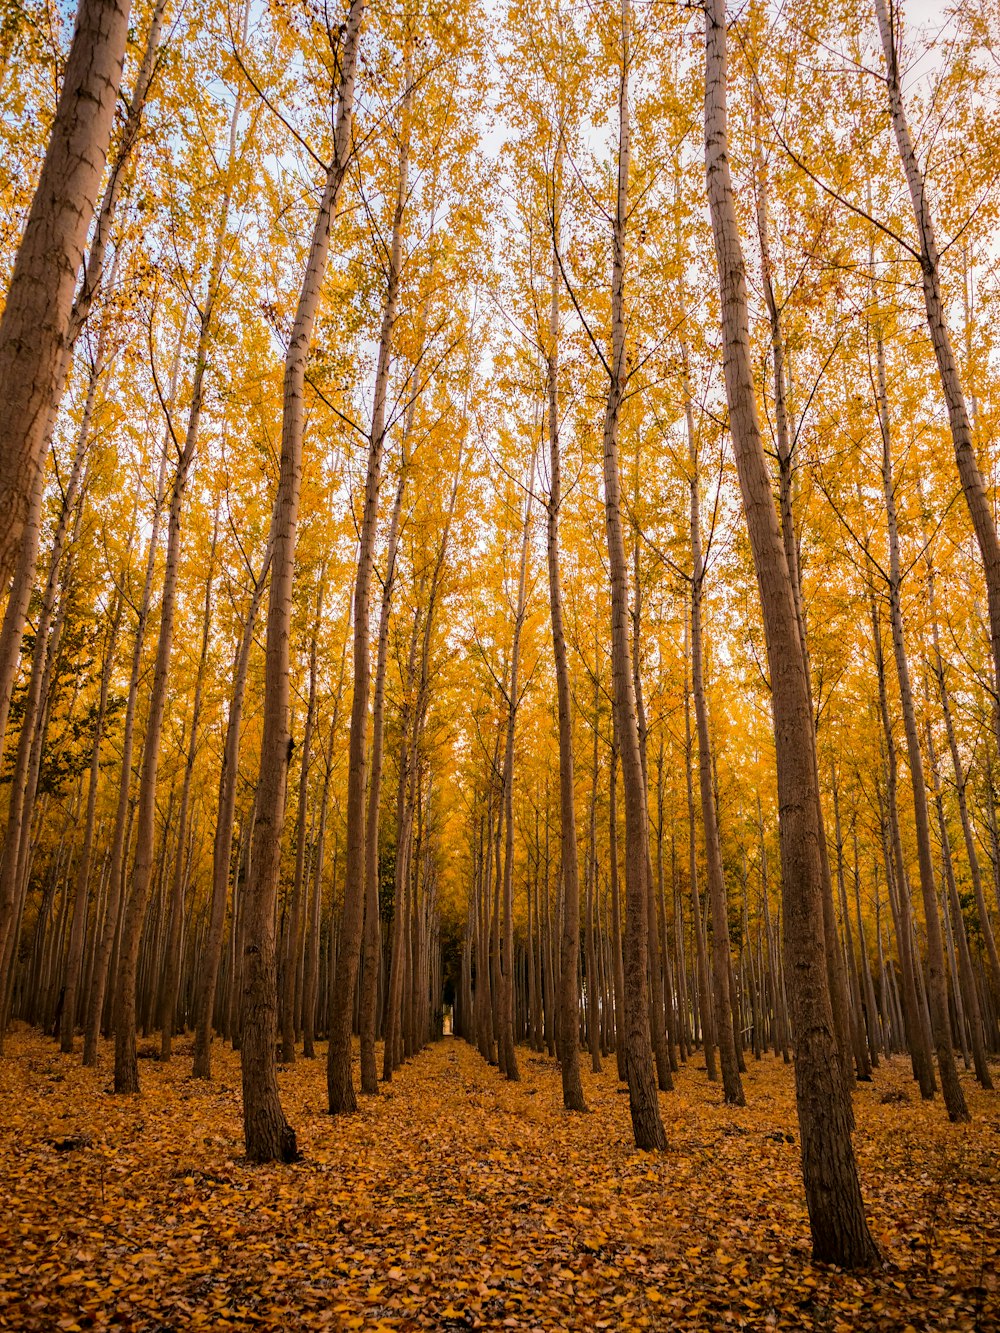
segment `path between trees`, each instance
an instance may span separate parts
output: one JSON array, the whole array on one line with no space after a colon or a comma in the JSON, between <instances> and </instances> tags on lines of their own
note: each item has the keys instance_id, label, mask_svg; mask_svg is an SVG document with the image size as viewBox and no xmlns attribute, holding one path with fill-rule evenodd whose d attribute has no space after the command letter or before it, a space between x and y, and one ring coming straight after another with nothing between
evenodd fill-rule
<instances>
[{"instance_id":1,"label":"path between trees","mask_svg":"<svg viewBox=\"0 0 1000 1333\"><path fill-rule=\"evenodd\" d=\"M250 1168L242 1160L238 1059L219 1050L217 1084L191 1081L189 1043L180 1041L170 1066L145 1059L142 1098L108 1096L110 1049L97 1073L59 1055L50 1042L24 1030L12 1034L0 1083L0 1328L174 1330L193 1328L593 1329L598 1328L994 1329L1000 1327L997 1275L1000 1121L985 1095L962 1076L977 1117L972 1126L953 1126L919 1101L902 1060L859 1091L857 1146L875 1233L892 1266L883 1274L852 1278L811 1264L798 1156L791 1071L772 1059L749 1065L746 1108L725 1108L699 1068L681 1070L676 1093L659 1099L671 1148L666 1155L639 1154L632 1145L627 1102L612 1072L583 1075L590 1115L563 1112L557 1066L548 1058L520 1049L521 1084L507 1084L463 1041L445 1038L410 1063L354 1116L333 1120L325 1112L324 1062L299 1060L279 1073L282 1097L305 1157L296 1166Z\"/></svg>"}]
</instances>

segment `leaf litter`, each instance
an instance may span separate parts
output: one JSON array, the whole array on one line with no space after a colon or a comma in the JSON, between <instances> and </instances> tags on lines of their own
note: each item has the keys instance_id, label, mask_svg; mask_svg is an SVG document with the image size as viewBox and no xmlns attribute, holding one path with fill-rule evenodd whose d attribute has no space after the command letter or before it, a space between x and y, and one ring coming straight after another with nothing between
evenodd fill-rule
<instances>
[{"instance_id":1,"label":"leaf litter","mask_svg":"<svg viewBox=\"0 0 1000 1333\"><path fill-rule=\"evenodd\" d=\"M951 1126L940 1102L921 1103L903 1058L882 1066L873 1084L858 1086L855 1140L870 1223L886 1263L880 1272L853 1275L811 1263L799 1161L792 1072L775 1058L748 1062L747 1108L726 1108L696 1061L679 1071L676 1091L660 1098L670 1149L662 1156L636 1152L612 1057L601 1075L582 1073L590 1113L573 1116L562 1109L556 1062L522 1051L522 1082L510 1084L459 1039L444 1039L404 1066L355 1116L333 1119L325 1111L325 1064L301 1059L278 1073L282 1099L304 1155L292 1166L249 1167L242 1158L238 1055L216 1044L213 1083L191 1080L189 1050L182 1041L171 1064L143 1061L143 1095L118 1099L108 1091L109 1046L101 1070L86 1070L39 1035L12 1031L0 1072L0 1328L20 1331L110 1329L155 1333L185 1330L736 1329L989 1331L1000 1326L1000 1104L965 1077L974 1123Z\"/></svg>"}]
</instances>

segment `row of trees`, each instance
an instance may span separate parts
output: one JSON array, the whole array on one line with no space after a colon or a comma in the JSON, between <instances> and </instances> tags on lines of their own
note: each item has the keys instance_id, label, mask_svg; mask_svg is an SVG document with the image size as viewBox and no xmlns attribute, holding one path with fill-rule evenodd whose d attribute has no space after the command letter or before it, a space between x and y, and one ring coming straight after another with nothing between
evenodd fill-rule
<instances>
[{"instance_id":1,"label":"row of trees","mask_svg":"<svg viewBox=\"0 0 1000 1333\"><path fill-rule=\"evenodd\" d=\"M6 235L0 344L4 618L0 639L0 724L8 795L0 879L0 1032L13 1016L47 1027L94 1064L102 1031L115 1035L115 1091L138 1090L137 1034L156 1031L166 1061L178 1032L194 1029L194 1074L210 1078L213 1031L241 1049L247 1157L292 1160L298 1148L281 1106L275 1068L326 1038L330 1112L356 1110L354 1040L365 1094L441 1029L446 999L457 1030L515 1080L520 1041L558 1055L567 1109L586 1109L579 1064L615 1054L638 1147L666 1146L658 1096L697 1049L728 1103L743 1104L747 1055L794 1054L805 1184L816 1257L858 1268L876 1262L852 1151L850 1089L885 1057L907 1051L922 1094L967 1119L959 1060L987 1087L1000 1036L1000 846L996 810L1000 565L992 498L992 73L984 56L996 17L985 3L950 20L946 45L909 38L889 0L819 14L809 30L754 3L734 18L723 6L507 7L498 43L482 10L351 4L341 16L205 2L185 10L83 0L71 43L22 6L3 24L2 132L32 169L0 182L22 233Z\"/></svg>"}]
</instances>

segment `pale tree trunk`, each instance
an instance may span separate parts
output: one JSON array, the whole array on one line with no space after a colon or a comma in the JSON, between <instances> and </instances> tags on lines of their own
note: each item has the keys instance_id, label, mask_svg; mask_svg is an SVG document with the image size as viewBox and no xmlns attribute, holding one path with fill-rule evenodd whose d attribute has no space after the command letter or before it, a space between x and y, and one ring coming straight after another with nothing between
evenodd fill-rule
<instances>
[{"instance_id":1,"label":"pale tree trunk","mask_svg":"<svg viewBox=\"0 0 1000 1333\"><path fill-rule=\"evenodd\" d=\"M412 716L416 706L414 695L417 667L417 650L420 639L420 608L418 599L410 639L407 663L403 685L403 699L401 708L399 766L395 807L395 839L396 855L394 872L392 929L390 969L384 1026L383 1081L390 1081L399 1062L397 1049L400 1021L400 1009L403 991L403 959L405 916L403 905L409 869L410 832L413 804L409 801L412 761ZM477 972L477 1007L484 1005L488 986L483 958L479 957Z\"/></svg>"},{"instance_id":2,"label":"pale tree trunk","mask_svg":"<svg viewBox=\"0 0 1000 1333\"><path fill-rule=\"evenodd\" d=\"M123 728L122 755L118 797L110 856L107 902L89 994L84 1038L83 1064L87 1066L96 1066L107 984L121 915L124 861L129 818L137 695L141 673L146 629L151 606L156 556L165 495L167 452L169 445L169 432L164 432L143 585L138 607L130 677ZM170 402L176 393L183 339L182 335L178 341L170 389Z\"/></svg>"},{"instance_id":3,"label":"pale tree trunk","mask_svg":"<svg viewBox=\"0 0 1000 1333\"><path fill-rule=\"evenodd\" d=\"M597 872L597 802L599 775L599 727L600 681L597 671L598 664L595 656L593 741L588 847L585 877L585 897L586 929L585 952L587 985L586 998L586 1029L593 1073L601 1073L601 1060L599 1022L599 1008L600 1002L597 983L597 963L594 939L594 901Z\"/></svg>"},{"instance_id":4,"label":"pale tree trunk","mask_svg":"<svg viewBox=\"0 0 1000 1333\"><path fill-rule=\"evenodd\" d=\"M396 570L402 507L408 470L406 439L412 417L412 409L407 414L397 487L391 516L386 559L386 570L380 609L375 678L373 696L371 766L367 799L365 862L365 902L360 1010L361 1091L372 1096L378 1092L377 1062L375 1054L376 1018L380 930L378 868L379 846L379 819L383 761L385 688L388 656L390 617Z\"/></svg>"},{"instance_id":5,"label":"pale tree trunk","mask_svg":"<svg viewBox=\"0 0 1000 1333\"><path fill-rule=\"evenodd\" d=\"M952 924L952 930L958 955L958 975L955 988L956 996L964 999L976 1076L982 1087L992 1090L993 1084L988 1064L982 1015L965 924L956 884L944 805L929 713L925 720L928 754L938 825L946 889Z\"/></svg>"},{"instance_id":6,"label":"pale tree trunk","mask_svg":"<svg viewBox=\"0 0 1000 1333\"><path fill-rule=\"evenodd\" d=\"M265 698L261 756L253 834L254 849L244 903L246 921L243 944L241 1059L246 1152L251 1161L293 1160L297 1154L295 1135L281 1108L274 1063L277 1017L275 906L280 865L289 751L289 646L304 429L305 372L329 254L331 225L351 153L356 58L365 0L352 0L339 48L340 72L333 155L313 230L307 264L285 361L281 453L277 498L271 531L272 563L265 654Z\"/></svg>"},{"instance_id":7,"label":"pale tree trunk","mask_svg":"<svg viewBox=\"0 0 1000 1333\"><path fill-rule=\"evenodd\" d=\"M798 629L811 705L813 698L810 660L802 591L802 577L793 511L793 443L789 415L785 347L780 307L776 296L771 258L768 204L768 176L757 138L754 166L756 215L761 253L761 276L769 318L773 372L775 431L779 470L779 508L786 559L792 581ZM855 1066L852 1062L852 1026L843 956L839 945L820 784L818 758L814 726L812 738L823 885L824 934L830 992L838 1041L838 1052L848 1089L855 1085ZM754 116L759 119L760 110L755 97Z\"/></svg>"},{"instance_id":8,"label":"pale tree trunk","mask_svg":"<svg viewBox=\"0 0 1000 1333\"><path fill-rule=\"evenodd\" d=\"M656 895L649 844L649 794L647 746L648 736L641 677L642 589L640 571L638 532L636 530L634 549L634 590L632 667L643 786L643 808L646 813L644 832L645 894L649 988L649 1025L659 1091L673 1091L673 1086L665 1021L662 964L657 917Z\"/></svg>"},{"instance_id":9,"label":"pale tree trunk","mask_svg":"<svg viewBox=\"0 0 1000 1333\"><path fill-rule=\"evenodd\" d=\"M868 1009L866 997L862 992L853 942L847 898L844 868L844 855L837 775L835 771L830 775L834 809L834 825L836 856L836 870L839 900L845 938L852 1009L855 1019L852 1023L852 1036L854 1041L857 1076L861 1081L870 1082L872 1077L872 1067L866 1035L872 1021L862 1022Z\"/></svg>"},{"instance_id":10,"label":"pale tree trunk","mask_svg":"<svg viewBox=\"0 0 1000 1333\"><path fill-rule=\"evenodd\" d=\"M618 853L617 773L618 765L618 740L613 731L609 769L609 872L612 924L612 965L614 985L615 1039L616 1064L619 1081L627 1080L624 1008L624 969L622 947L621 914ZM576 987L574 970L574 979L570 999L575 1005ZM564 1008L568 1000L564 991L562 1001ZM585 1109L584 1105L570 1108L567 1103L567 1109ZM577 954L578 950L578 931L577 927ZM575 845L575 827L574 823L574 849Z\"/></svg>"},{"instance_id":11,"label":"pale tree trunk","mask_svg":"<svg viewBox=\"0 0 1000 1333\"><path fill-rule=\"evenodd\" d=\"M931 850L930 823L922 757L906 652L901 602L901 572L883 344L880 333L876 332L877 370L876 402L882 441L882 471L890 552L888 578L891 629L913 797L920 885L924 908L927 943L927 987L932 1031L943 1094L950 1120L967 1121L970 1117L956 1069L950 1029L944 951Z\"/></svg>"},{"instance_id":12,"label":"pale tree trunk","mask_svg":"<svg viewBox=\"0 0 1000 1333\"><path fill-rule=\"evenodd\" d=\"M975 457L972 430L958 366L949 335L941 288L940 259L923 173L918 162L903 103L899 67L899 10L894 0L874 0L887 70L888 101L898 150L905 173L918 234L920 264L927 323L936 358L947 410L958 473L984 566L994 674L994 697L1000 697L1000 545L993 508Z\"/></svg>"},{"instance_id":13,"label":"pale tree trunk","mask_svg":"<svg viewBox=\"0 0 1000 1333\"><path fill-rule=\"evenodd\" d=\"M431 643L437 599L454 517L463 460L460 452L456 463L442 536L425 600L422 580L415 599L416 607L404 687L400 734L400 761L396 806L396 860L393 903L392 948L384 1027L383 1081L390 1081L394 1070L401 1062L407 938L407 919L403 898L409 895L411 840L415 802L419 795L418 763L421 732L427 701ZM485 962L485 937L482 937L483 958L477 973L477 1003L484 1006L479 1015L488 1031L489 1050L492 1050L492 1032L488 993L488 966ZM424 599L426 603L421 634L420 609ZM417 648L420 643L419 681L417 685ZM484 879L488 883L488 867Z\"/></svg>"},{"instance_id":14,"label":"pale tree trunk","mask_svg":"<svg viewBox=\"0 0 1000 1333\"><path fill-rule=\"evenodd\" d=\"M959 812L979 923L990 964L993 994L1000 1002L1000 959L983 889L981 868L968 806L966 773L958 747L944 662L941 651L935 601L933 564L928 554L928 592L934 652L934 672L938 685L949 751L952 763Z\"/></svg>"},{"instance_id":15,"label":"pale tree trunk","mask_svg":"<svg viewBox=\"0 0 1000 1333\"><path fill-rule=\"evenodd\" d=\"M647 975L648 957L648 928L646 898L647 820L629 629L629 578L624 538L618 444L620 411L626 385L624 283L630 149L630 113L628 95L631 24L630 0L623 0L621 11L621 59L618 96L619 128L616 200L612 240L613 269L611 299L612 340L609 390L603 425L603 477L612 607L612 661L615 722L621 756L626 828L625 863L626 917L624 956L626 1066L633 1133L638 1149L666 1149L666 1138L660 1114L650 1037Z\"/></svg>"},{"instance_id":16,"label":"pale tree trunk","mask_svg":"<svg viewBox=\"0 0 1000 1333\"><path fill-rule=\"evenodd\" d=\"M374 557L382 463L386 433L386 412L393 339L401 276L404 214L408 197L409 130L412 84L406 54L406 89L402 104L397 185L376 371L373 406L353 608L353 694L349 737L344 900L334 988L331 1004L327 1073L329 1113L350 1113L357 1108L352 1069L352 1020L361 949L365 900L366 830L365 796L368 783L367 735L371 670L370 655L370 588Z\"/></svg>"},{"instance_id":17,"label":"pale tree trunk","mask_svg":"<svg viewBox=\"0 0 1000 1333\"><path fill-rule=\"evenodd\" d=\"M334 766L334 748L340 723L350 631L351 605L348 601L346 626L325 756L324 777L320 801L319 825L314 854L313 877L313 905L309 936L307 940L303 982L303 1056L310 1059L315 1058L315 1029L319 997L323 881L325 869L326 833L330 785Z\"/></svg>"},{"instance_id":18,"label":"pale tree trunk","mask_svg":"<svg viewBox=\"0 0 1000 1333\"><path fill-rule=\"evenodd\" d=\"M150 21L145 50L112 166L109 171L88 254L60 350L60 359L53 378L54 391L47 405L43 431L42 456L51 435L78 337L91 311L103 281L107 245L124 175L141 123L141 118L152 80L160 38L165 0L157 0ZM45 469L39 465L19 545L16 568L0 631L0 757L4 748L11 696L16 676L27 613L34 582L41 529ZM110 283L114 287L114 265Z\"/></svg>"},{"instance_id":19,"label":"pale tree trunk","mask_svg":"<svg viewBox=\"0 0 1000 1333\"><path fill-rule=\"evenodd\" d=\"M295 837L296 855L280 977L281 985L280 1004L281 1060L285 1065L295 1061L295 998L297 963L301 953L304 913L303 895L306 882L306 859L308 792L316 711L318 639L321 631L325 583L325 568L321 571L309 659L309 688L306 718L303 731Z\"/></svg>"},{"instance_id":20,"label":"pale tree trunk","mask_svg":"<svg viewBox=\"0 0 1000 1333\"><path fill-rule=\"evenodd\" d=\"M698 746L699 785L706 852L706 860L713 938L714 997L716 1004L716 1023L725 1103L735 1105L746 1105L735 1046L729 970L730 952L726 890L723 873L721 844L712 775L712 760L706 695L704 687L702 605L705 570L701 537L699 460L687 376L685 371L685 410L689 443L690 488L690 532L692 556L691 597L691 638L692 692L694 700ZM686 349L683 353L686 366Z\"/></svg>"},{"instance_id":21,"label":"pale tree trunk","mask_svg":"<svg viewBox=\"0 0 1000 1333\"><path fill-rule=\"evenodd\" d=\"M205 674L210 636L218 524L216 516L211 545L203 608L201 645L196 673L190 727L178 815L178 852L173 870L160 1003L160 1062L167 1063L172 1059L172 1042L182 959L181 955L185 889L185 857L191 789L198 747Z\"/></svg>"},{"instance_id":22,"label":"pale tree trunk","mask_svg":"<svg viewBox=\"0 0 1000 1333\"><path fill-rule=\"evenodd\" d=\"M881 717L886 746L886 796L888 832L886 871L903 983L902 1001L904 1030L913 1073L924 1099L932 1099L936 1090L930 1050L930 1039L924 1028L916 981L919 958L915 959L909 887L906 878L898 815L898 764L888 707L881 629L877 605L871 592L870 604ZM894 871L896 882L895 894L889 877Z\"/></svg>"},{"instance_id":23,"label":"pale tree trunk","mask_svg":"<svg viewBox=\"0 0 1000 1333\"><path fill-rule=\"evenodd\" d=\"M211 1046L213 1013L225 928L238 782L241 722L255 623L262 599L271 559L271 548L269 544L265 551L261 571L255 582L234 663L232 692L228 712L220 772L218 808L213 846L213 874L208 931L199 962L199 982L196 1001L193 1078L211 1079Z\"/></svg>"},{"instance_id":24,"label":"pale tree trunk","mask_svg":"<svg viewBox=\"0 0 1000 1333\"><path fill-rule=\"evenodd\" d=\"M694 787L693 781L694 749L691 722L691 694L687 672L685 670L685 771L688 813L688 860L697 961L698 993L700 1001L701 1036L708 1078L714 1083L718 1078L715 1029L714 1002L710 978L705 931L698 876ZM687 617L686 640L692 621Z\"/></svg>"},{"instance_id":25,"label":"pale tree trunk","mask_svg":"<svg viewBox=\"0 0 1000 1333\"><path fill-rule=\"evenodd\" d=\"M64 571L62 565L84 480L97 387L104 361L102 332L90 373L82 417L75 441L73 457L52 539L47 578L42 592L20 732L12 771L11 788L0 868L0 977L6 977L7 959L12 957L16 945L14 920L19 888L20 847L25 826L31 824L32 808L28 777L32 749L45 701L43 682L52 657L50 637Z\"/></svg>"},{"instance_id":26,"label":"pale tree trunk","mask_svg":"<svg viewBox=\"0 0 1000 1333\"><path fill-rule=\"evenodd\" d=\"M79 1007L78 997L89 896L101 754L111 675L114 664L123 608L121 589L116 589L114 607L108 635L100 681L97 714L95 720L88 783L88 793L82 845L76 872L69 946L66 965L63 1008L60 1025L60 1046L63 1053L72 1053L74 1049L77 1015Z\"/></svg>"},{"instance_id":27,"label":"pale tree trunk","mask_svg":"<svg viewBox=\"0 0 1000 1333\"><path fill-rule=\"evenodd\" d=\"M745 271L729 168L726 93L726 17L724 0L706 0L705 146L708 195L719 275L725 383L736 462L762 606L771 680L778 781L779 825L782 859L785 950L795 1048L796 1091L805 1189L815 1259L853 1269L877 1265L879 1254L867 1227L851 1136L851 1111L840 1064L828 983L823 916L823 878L814 755L813 721L791 576L774 505L758 417L750 354Z\"/></svg>"},{"instance_id":28,"label":"pale tree trunk","mask_svg":"<svg viewBox=\"0 0 1000 1333\"><path fill-rule=\"evenodd\" d=\"M200 347L187 433L172 484L168 517L168 538L161 599L159 632L139 782L135 855L122 926L115 1011L115 1052L114 1091L119 1094L139 1093L139 1081L136 1048L136 985L142 927L153 877L157 777L166 701L181 550L183 501L196 447L201 403L201 377L198 373L204 366L207 344Z\"/></svg>"},{"instance_id":29,"label":"pale tree trunk","mask_svg":"<svg viewBox=\"0 0 1000 1333\"><path fill-rule=\"evenodd\" d=\"M181 552L183 503L197 448L204 397L204 380L213 333L215 304L220 290L228 233L228 216L233 173L238 103L231 121L229 175L218 222L200 316L186 429L182 446L177 442L168 413L168 430L179 455L171 491L168 515L168 535L161 601L159 631L139 786L135 857L122 927L115 1020L115 1092L128 1095L140 1091L136 1050L136 981L141 934L153 872L156 800L162 725L165 713Z\"/></svg>"},{"instance_id":30,"label":"pale tree trunk","mask_svg":"<svg viewBox=\"0 0 1000 1333\"><path fill-rule=\"evenodd\" d=\"M0 381L5 387L0 399L0 591L6 591L12 577L44 457L46 434L51 408L61 392L60 371L65 371L64 351L77 281L108 150L122 70L129 20L129 0L81 0L45 159L15 263L0 322Z\"/></svg>"},{"instance_id":31,"label":"pale tree trunk","mask_svg":"<svg viewBox=\"0 0 1000 1333\"><path fill-rule=\"evenodd\" d=\"M518 586L511 652L502 788L503 856L502 860L501 933L498 1051L501 1072L512 1082L520 1079L514 1044L514 963L513 922L513 872L514 850L513 795L515 764L515 737L520 687L520 644L527 607L527 577L535 469L535 458L533 452L528 469L518 577Z\"/></svg>"}]
</instances>

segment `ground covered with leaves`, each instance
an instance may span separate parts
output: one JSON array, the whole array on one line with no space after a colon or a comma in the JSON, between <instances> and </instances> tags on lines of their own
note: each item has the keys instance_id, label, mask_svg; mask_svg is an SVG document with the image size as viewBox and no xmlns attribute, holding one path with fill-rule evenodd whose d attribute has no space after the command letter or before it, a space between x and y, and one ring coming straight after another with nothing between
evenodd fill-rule
<instances>
[{"instance_id":1,"label":"ground covered with leaves","mask_svg":"<svg viewBox=\"0 0 1000 1333\"><path fill-rule=\"evenodd\" d=\"M171 1065L142 1061L143 1096L123 1099L110 1095L107 1049L101 1071L85 1070L36 1034L13 1032L0 1067L0 1328L17 1330L356 1329L659 1329L1000 1330L1000 1099L965 1082L975 1122L950 1126L940 1101L922 1105L901 1059L857 1093L857 1147L873 1229L886 1261L885 1271L856 1277L810 1263L790 1071L777 1060L750 1061L746 1109L725 1108L697 1062L680 1073L677 1091L660 1099L671 1148L664 1156L638 1153L631 1142L627 1099L610 1062L601 1076L583 1075L590 1115L565 1114L555 1062L521 1050L522 1082L509 1085L464 1042L445 1038L409 1064L355 1116L333 1121L325 1112L324 1065L303 1059L279 1074L286 1112L297 1130L304 1160L290 1167L249 1167L242 1159L238 1056L216 1048L216 1083L193 1082L184 1042Z\"/></svg>"}]
</instances>

